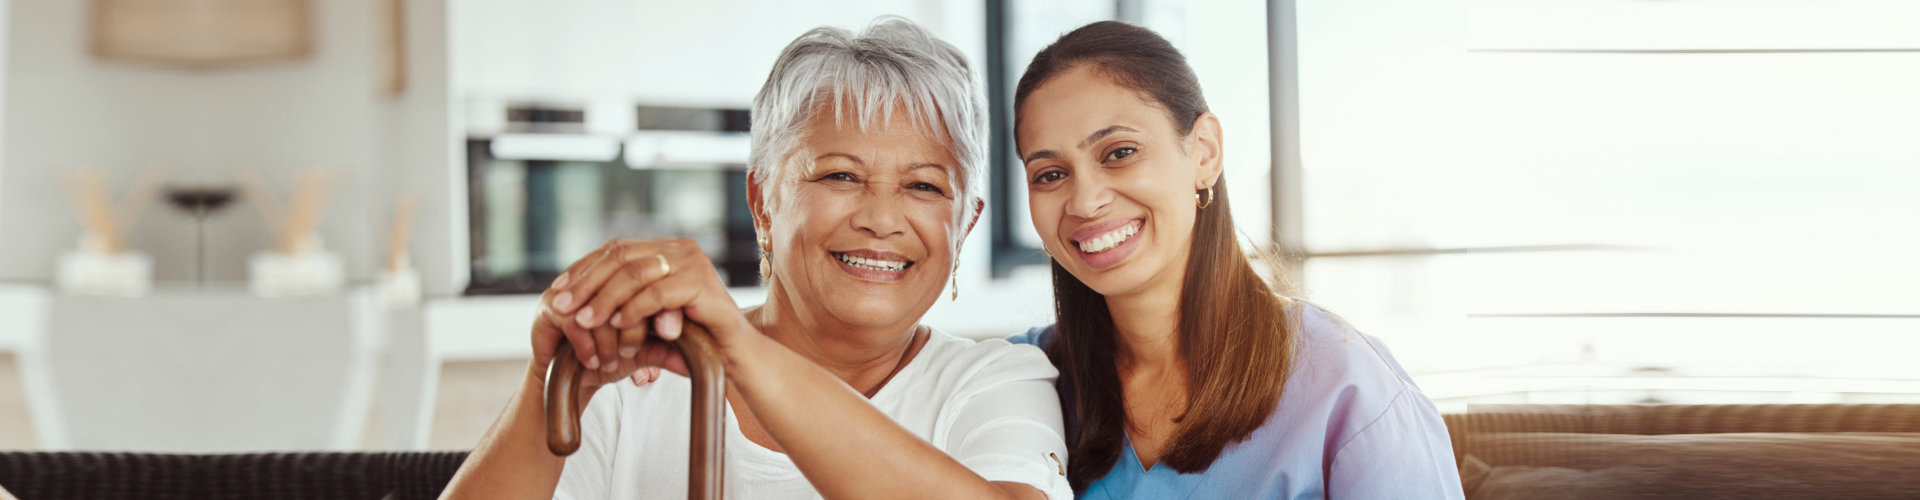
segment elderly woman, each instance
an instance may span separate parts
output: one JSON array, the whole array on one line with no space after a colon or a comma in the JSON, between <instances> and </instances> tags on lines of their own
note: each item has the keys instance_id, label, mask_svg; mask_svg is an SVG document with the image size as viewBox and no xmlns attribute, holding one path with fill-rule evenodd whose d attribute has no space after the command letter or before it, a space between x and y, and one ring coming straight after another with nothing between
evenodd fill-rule
<instances>
[{"instance_id":1,"label":"elderly woman","mask_svg":"<svg viewBox=\"0 0 1920 500\"><path fill-rule=\"evenodd\" d=\"M678 496L686 487L689 381L675 377L640 386L659 375L645 366L673 365L663 345L639 332L650 317L661 339L676 338L681 320L704 325L715 337L728 377L726 493L747 498L1068 498L1060 411L1052 382L1057 373L1038 349L997 340L975 343L918 324L953 272L962 241L981 211L984 110L962 54L903 19L882 19L856 37L844 30L820 27L801 36L783 51L753 105L748 192L768 291L766 304L740 309L733 303L705 254L687 240L616 241L571 266L545 294L531 334L535 357L515 398L454 478L448 497L605 497ZM632 378L597 390L583 413L583 447L565 460L546 450L541 395L546 368L562 337L571 342L595 385Z\"/></svg>"}]
</instances>

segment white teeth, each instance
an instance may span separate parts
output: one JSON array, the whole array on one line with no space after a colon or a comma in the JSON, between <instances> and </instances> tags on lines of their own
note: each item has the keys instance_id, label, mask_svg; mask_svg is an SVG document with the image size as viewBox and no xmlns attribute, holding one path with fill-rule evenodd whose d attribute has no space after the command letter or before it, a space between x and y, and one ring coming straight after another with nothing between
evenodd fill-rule
<instances>
[{"instance_id":1,"label":"white teeth","mask_svg":"<svg viewBox=\"0 0 1920 500\"><path fill-rule=\"evenodd\" d=\"M902 271L907 267L908 263L903 261L891 261L870 259L844 254L835 253L834 256L841 261L854 266L873 270L895 272Z\"/></svg>"},{"instance_id":2,"label":"white teeth","mask_svg":"<svg viewBox=\"0 0 1920 500\"><path fill-rule=\"evenodd\" d=\"M1109 232L1086 240L1079 243L1079 247L1086 253L1100 253L1111 249L1128 240L1139 231L1139 223L1126 225Z\"/></svg>"}]
</instances>

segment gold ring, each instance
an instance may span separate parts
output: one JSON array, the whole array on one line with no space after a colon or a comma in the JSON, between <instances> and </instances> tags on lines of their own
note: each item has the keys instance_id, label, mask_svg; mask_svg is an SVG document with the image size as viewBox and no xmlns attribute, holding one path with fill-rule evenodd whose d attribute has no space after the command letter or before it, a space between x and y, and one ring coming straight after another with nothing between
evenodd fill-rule
<instances>
[{"instance_id":1,"label":"gold ring","mask_svg":"<svg viewBox=\"0 0 1920 500\"><path fill-rule=\"evenodd\" d=\"M671 267L666 258L661 254L654 255L658 260L661 269L661 273L660 277L663 278L671 274Z\"/></svg>"}]
</instances>

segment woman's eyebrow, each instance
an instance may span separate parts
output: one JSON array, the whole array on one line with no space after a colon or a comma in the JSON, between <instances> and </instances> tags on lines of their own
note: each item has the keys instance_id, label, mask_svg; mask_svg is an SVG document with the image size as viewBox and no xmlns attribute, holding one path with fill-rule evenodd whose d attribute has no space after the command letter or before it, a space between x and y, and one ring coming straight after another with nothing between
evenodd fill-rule
<instances>
[{"instance_id":1,"label":"woman's eyebrow","mask_svg":"<svg viewBox=\"0 0 1920 500\"><path fill-rule=\"evenodd\" d=\"M1081 149L1085 149L1095 142L1107 136L1120 132L1133 132L1138 133L1137 130L1121 125L1114 125L1099 130L1091 134L1077 146Z\"/></svg>"},{"instance_id":2,"label":"woman's eyebrow","mask_svg":"<svg viewBox=\"0 0 1920 500\"><path fill-rule=\"evenodd\" d=\"M944 177L951 178L952 174L948 166L940 163L932 162L917 162L907 166L906 171L911 172L923 169L931 168L939 171Z\"/></svg>"},{"instance_id":3,"label":"woman's eyebrow","mask_svg":"<svg viewBox=\"0 0 1920 500\"><path fill-rule=\"evenodd\" d=\"M838 152L830 152L818 156L813 160L817 162L828 158L835 157L842 158L861 166L865 166L864 160L851 154Z\"/></svg>"},{"instance_id":4,"label":"woman's eyebrow","mask_svg":"<svg viewBox=\"0 0 1920 500\"><path fill-rule=\"evenodd\" d=\"M1023 161L1023 163L1031 163L1036 160L1057 158L1058 155L1053 150L1042 150L1029 154Z\"/></svg>"},{"instance_id":5,"label":"woman's eyebrow","mask_svg":"<svg viewBox=\"0 0 1920 500\"><path fill-rule=\"evenodd\" d=\"M1132 132L1136 133L1140 131L1121 125L1112 125L1094 132L1087 137L1077 146L1081 149L1085 149L1097 141L1112 134L1122 132ZM1058 154L1051 150L1041 150L1028 155L1024 158L1023 163L1030 163L1036 160L1057 158Z\"/></svg>"}]
</instances>

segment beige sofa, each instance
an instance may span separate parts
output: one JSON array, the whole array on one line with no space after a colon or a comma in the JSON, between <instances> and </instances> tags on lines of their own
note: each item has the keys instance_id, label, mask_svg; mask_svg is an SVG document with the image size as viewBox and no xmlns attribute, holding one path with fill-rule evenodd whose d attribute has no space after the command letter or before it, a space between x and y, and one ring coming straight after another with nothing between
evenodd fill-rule
<instances>
[{"instance_id":1,"label":"beige sofa","mask_svg":"<svg viewBox=\"0 0 1920 500\"><path fill-rule=\"evenodd\" d=\"M1920 499L1920 405L1502 405L1473 407L1468 413L1445 415L1468 499L1544 498L1549 499L1639 498L1644 499Z\"/></svg>"}]
</instances>

